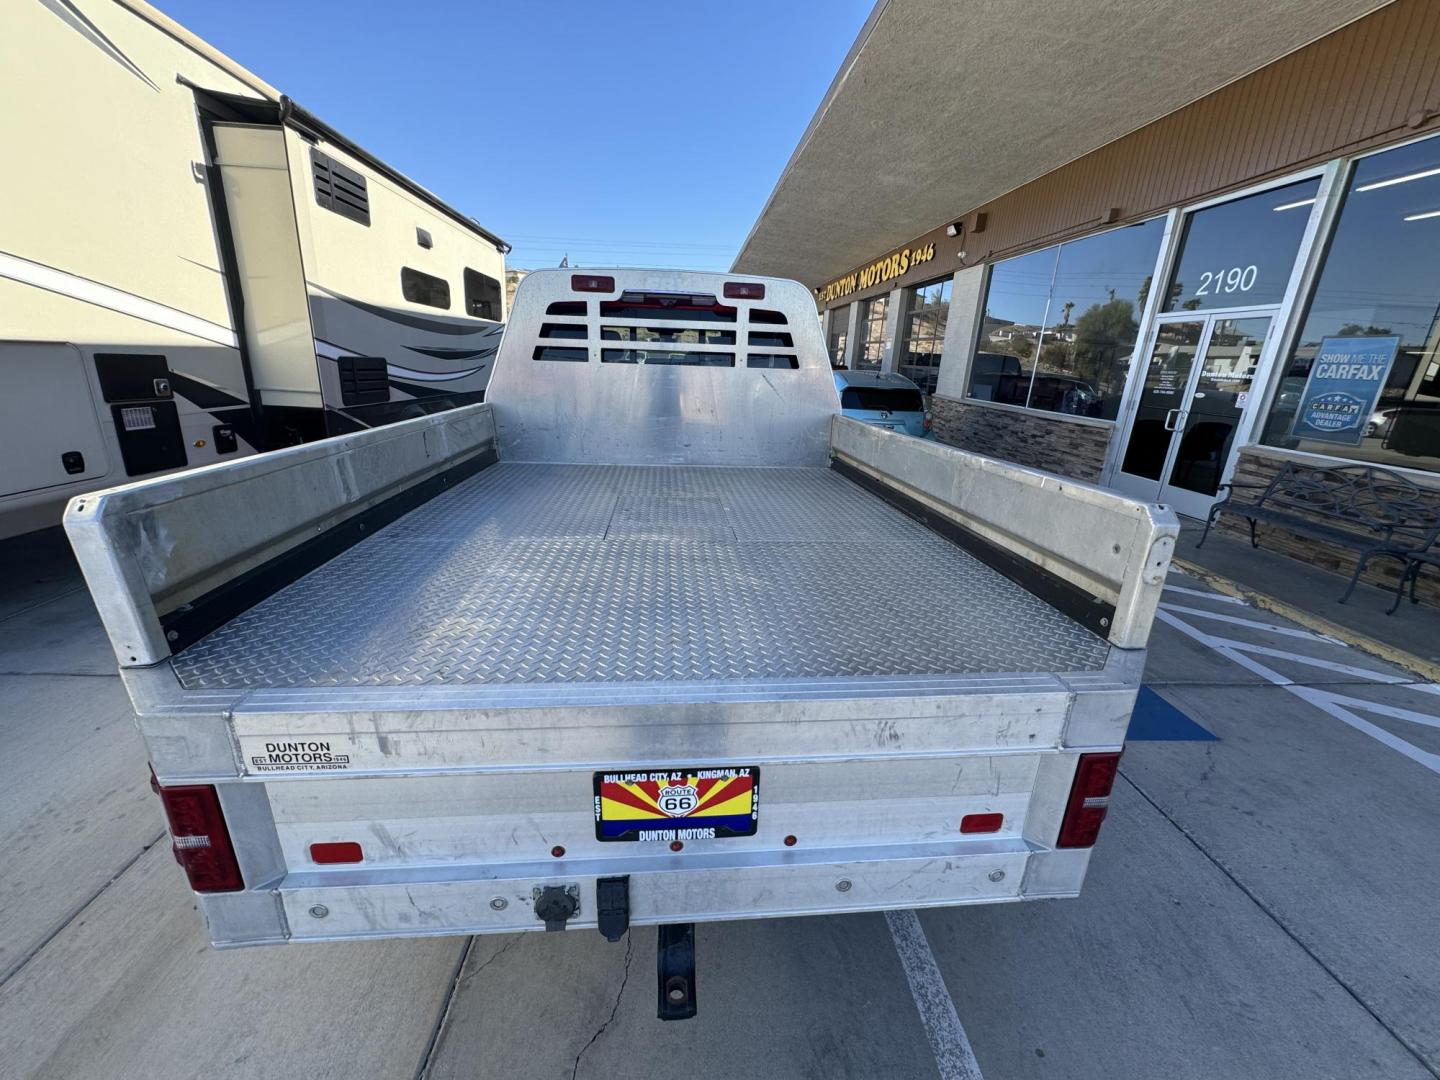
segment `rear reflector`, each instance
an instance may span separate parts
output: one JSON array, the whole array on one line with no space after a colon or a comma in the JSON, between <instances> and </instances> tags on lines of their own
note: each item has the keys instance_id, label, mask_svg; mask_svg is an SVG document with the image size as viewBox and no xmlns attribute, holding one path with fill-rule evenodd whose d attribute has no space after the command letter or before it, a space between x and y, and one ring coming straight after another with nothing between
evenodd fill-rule
<instances>
[{"instance_id":1,"label":"rear reflector","mask_svg":"<svg viewBox=\"0 0 1440 1080\"><path fill-rule=\"evenodd\" d=\"M1081 754L1056 846L1063 849L1094 846L1108 810L1109 800L1121 756L1118 752Z\"/></svg>"},{"instance_id":2,"label":"rear reflector","mask_svg":"<svg viewBox=\"0 0 1440 1080\"><path fill-rule=\"evenodd\" d=\"M358 863L363 861L363 852L360 844L355 842L332 842L330 843L318 843L310 845L311 858L316 864Z\"/></svg>"},{"instance_id":3,"label":"rear reflector","mask_svg":"<svg viewBox=\"0 0 1440 1080\"><path fill-rule=\"evenodd\" d=\"M760 300L765 297L765 285L760 283L726 282L723 287L723 297L730 299L739 299Z\"/></svg>"},{"instance_id":4,"label":"rear reflector","mask_svg":"<svg viewBox=\"0 0 1440 1080\"><path fill-rule=\"evenodd\" d=\"M572 274L571 285L573 291L600 292L615 292L615 280L612 276Z\"/></svg>"},{"instance_id":5,"label":"rear reflector","mask_svg":"<svg viewBox=\"0 0 1440 1080\"><path fill-rule=\"evenodd\" d=\"M983 814L968 814L961 818L960 829L961 834L990 833L999 831L1003 823L1003 813L985 813Z\"/></svg>"},{"instance_id":6,"label":"rear reflector","mask_svg":"<svg viewBox=\"0 0 1440 1080\"><path fill-rule=\"evenodd\" d=\"M185 871L193 890L202 893L238 891L244 889L244 883L223 816L215 787L208 785L157 787L164 807L172 835L175 858Z\"/></svg>"}]
</instances>

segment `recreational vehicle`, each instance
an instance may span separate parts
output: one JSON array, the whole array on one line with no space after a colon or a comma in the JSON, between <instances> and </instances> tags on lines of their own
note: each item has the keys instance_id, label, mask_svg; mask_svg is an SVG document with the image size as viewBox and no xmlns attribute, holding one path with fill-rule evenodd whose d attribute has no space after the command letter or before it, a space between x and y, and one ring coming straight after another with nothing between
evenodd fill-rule
<instances>
[{"instance_id":1,"label":"recreational vehicle","mask_svg":"<svg viewBox=\"0 0 1440 1080\"><path fill-rule=\"evenodd\" d=\"M0 188L0 538L57 523L68 498L90 490L481 401L504 319L504 241L346 138L167 17L139 0L13 0L0 39L0 135L8 163Z\"/></svg>"}]
</instances>

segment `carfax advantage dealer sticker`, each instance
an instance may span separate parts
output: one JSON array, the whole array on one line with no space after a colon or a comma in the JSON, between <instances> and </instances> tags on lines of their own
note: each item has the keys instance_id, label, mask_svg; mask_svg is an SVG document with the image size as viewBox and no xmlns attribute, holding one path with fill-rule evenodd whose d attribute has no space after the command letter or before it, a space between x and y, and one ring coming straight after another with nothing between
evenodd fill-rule
<instances>
[{"instance_id":1,"label":"carfax advantage dealer sticker","mask_svg":"<svg viewBox=\"0 0 1440 1080\"><path fill-rule=\"evenodd\" d=\"M336 771L350 769L352 757L346 752L337 750L329 739L287 740L247 737L240 740L247 773L258 773Z\"/></svg>"}]
</instances>

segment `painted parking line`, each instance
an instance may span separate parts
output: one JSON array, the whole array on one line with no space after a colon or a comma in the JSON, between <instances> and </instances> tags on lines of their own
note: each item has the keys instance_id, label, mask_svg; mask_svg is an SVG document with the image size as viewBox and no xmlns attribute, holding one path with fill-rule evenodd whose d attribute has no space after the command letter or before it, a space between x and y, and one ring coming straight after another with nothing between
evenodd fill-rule
<instances>
[{"instance_id":1,"label":"painted parking line","mask_svg":"<svg viewBox=\"0 0 1440 1080\"><path fill-rule=\"evenodd\" d=\"M979 1065L957 1013L933 953L914 910L894 910L885 912L885 917L942 1080L983 1080Z\"/></svg>"},{"instance_id":2,"label":"painted parking line","mask_svg":"<svg viewBox=\"0 0 1440 1080\"><path fill-rule=\"evenodd\" d=\"M1316 657L1239 640L1212 636L1210 643L1215 647L1227 647L1250 654L1268 657L1320 668L1332 673L1348 675L1354 678L1395 685L1410 685L1416 689L1425 689L1415 685L1412 677L1393 675L1364 668L1337 662L1327 658Z\"/></svg>"},{"instance_id":3,"label":"painted parking line","mask_svg":"<svg viewBox=\"0 0 1440 1080\"><path fill-rule=\"evenodd\" d=\"M1165 611L1182 613L1274 634L1319 642L1349 648L1345 643L1335 638L1309 630L1281 626L1261 620L1240 617L1183 605L1161 602L1159 607Z\"/></svg>"},{"instance_id":4,"label":"painted parking line","mask_svg":"<svg viewBox=\"0 0 1440 1080\"><path fill-rule=\"evenodd\" d=\"M1426 750L1363 718L1359 713L1364 712L1440 728L1440 719L1425 713L1382 704L1316 687L1300 685L1256 659L1250 653L1302 664L1316 664L1316 658L1279 649L1215 637L1179 618L1175 608L1162 604L1156 615L1157 619L1271 683L1282 688L1326 713L1435 773L1440 775L1440 755ZM1396 681L1391 675L1350 667L1350 673L1373 682L1393 685ZM1407 683L1409 689L1430 694L1440 690L1435 684ZM1290 628L1275 626L1267 629L1281 634ZM1256 622L1255 627L1264 628L1266 624Z\"/></svg>"},{"instance_id":5,"label":"painted parking line","mask_svg":"<svg viewBox=\"0 0 1440 1080\"><path fill-rule=\"evenodd\" d=\"M1172 593L1200 598L1207 600L1230 605L1249 606L1243 598L1212 592L1169 584L1164 584L1163 591Z\"/></svg>"}]
</instances>

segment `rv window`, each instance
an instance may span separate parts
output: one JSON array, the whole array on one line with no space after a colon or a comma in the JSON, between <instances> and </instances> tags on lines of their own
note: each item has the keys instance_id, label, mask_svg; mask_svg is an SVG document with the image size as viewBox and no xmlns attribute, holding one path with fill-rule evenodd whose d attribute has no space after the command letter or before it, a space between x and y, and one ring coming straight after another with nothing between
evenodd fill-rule
<instances>
[{"instance_id":1,"label":"rv window","mask_svg":"<svg viewBox=\"0 0 1440 1080\"><path fill-rule=\"evenodd\" d=\"M404 267L401 274L402 292L405 299L411 302L442 309L450 309L450 290L449 283L443 279L410 268Z\"/></svg>"},{"instance_id":2,"label":"rv window","mask_svg":"<svg viewBox=\"0 0 1440 1080\"><path fill-rule=\"evenodd\" d=\"M735 357L733 353L698 351L647 350L641 349L603 349L601 362L628 364L718 367L735 367Z\"/></svg>"},{"instance_id":3,"label":"rv window","mask_svg":"<svg viewBox=\"0 0 1440 1080\"><path fill-rule=\"evenodd\" d=\"M501 319L501 285L496 279L466 267L463 275L466 313L474 317L498 321Z\"/></svg>"},{"instance_id":4,"label":"rv window","mask_svg":"<svg viewBox=\"0 0 1440 1080\"><path fill-rule=\"evenodd\" d=\"M312 170L316 201L318 205L366 226L370 224L367 183L365 177L358 172L340 164L328 156L312 148L311 152Z\"/></svg>"}]
</instances>

